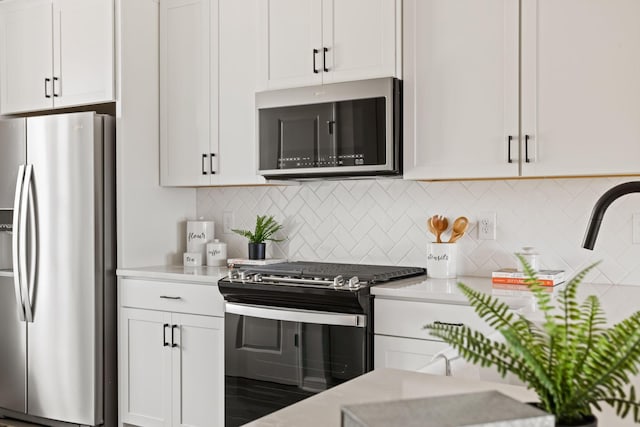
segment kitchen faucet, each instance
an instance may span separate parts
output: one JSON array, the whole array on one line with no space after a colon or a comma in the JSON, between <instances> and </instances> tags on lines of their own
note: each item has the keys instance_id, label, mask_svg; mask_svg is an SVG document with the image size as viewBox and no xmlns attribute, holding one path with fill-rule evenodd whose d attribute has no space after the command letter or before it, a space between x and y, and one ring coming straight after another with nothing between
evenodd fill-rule
<instances>
[{"instance_id":1,"label":"kitchen faucet","mask_svg":"<svg viewBox=\"0 0 640 427\"><path fill-rule=\"evenodd\" d=\"M611 188L600 197L594 206L583 243L583 247L590 250L593 250L603 217L605 212L611 203L620 197L626 194L640 192L640 181L634 181L617 185Z\"/></svg>"}]
</instances>

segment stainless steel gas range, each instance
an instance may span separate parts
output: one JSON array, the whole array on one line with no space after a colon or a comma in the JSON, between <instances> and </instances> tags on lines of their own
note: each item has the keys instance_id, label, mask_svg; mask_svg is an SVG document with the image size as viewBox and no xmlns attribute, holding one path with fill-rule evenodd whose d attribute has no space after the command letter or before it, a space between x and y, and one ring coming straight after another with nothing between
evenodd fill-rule
<instances>
[{"instance_id":1,"label":"stainless steel gas range","mask_svg":"<svg viewBox=\"0 0 640 427\"><path fill-rule=\"evenodd\" d=\"M238 426L256 419L360 375L373 369L373 305L369 287L382 283L425 275L425 269L416 267L292 262L256 267L245 267L235 270L218 282L219 289L226 301L225 336L225 410L226 426Z\"/></svg>"}]
</instances>

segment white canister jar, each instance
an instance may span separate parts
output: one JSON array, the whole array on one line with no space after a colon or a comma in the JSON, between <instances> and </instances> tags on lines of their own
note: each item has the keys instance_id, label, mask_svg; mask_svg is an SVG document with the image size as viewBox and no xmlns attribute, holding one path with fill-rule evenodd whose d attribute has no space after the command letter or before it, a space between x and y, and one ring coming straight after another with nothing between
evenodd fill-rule
<instances>
[{"instance_id":1,"label":"white canister jar","mask_svg":"<svg viewBox=\"0 0 640 427\"><path fill-rule=\"evenodd\" d=\"M434 242L427 245L427 276L431 278L446 279L455 278L457 273L457 243L436 243Z\"/></svg>"},{"instance_id":2,"label":"white canister jar","mask_svg":"<svg viewBox=\"0 0 640 427\"><path fill-rule=\"evenodd\" d=\"M186 236L187 252L192 253L201 253L204 257L206 253L206 244L212 241L214 237L214 221L207 221L200 219L201 220L189 221L187 223L187 232Z\"/></svg>"},{"instance_id":3,"label":"white canister jar","mask_svg":"<svg viewBox=\"0 0 640 427\"><path fill-rule=\"evenodd\" d=\"M202 266L202 261L203 257L201 253L198 252L194 253L189 252L185 252L183 255L183 265L186 267L195 267Z\"/></svg>"},{"instance_id":4,"label":"white canister jar","mask_svg":"<svg viewBox=\"0 0 640 427\"><path fill-rule=\"evenodd\" d=\"M521 252L515 254L518 255L527 262L533 271L538 271L539 267L539 255L533 247L523 247ZM521 272L523 271L523 266L518 259L517 270Z\"/></svg>"},{"instance_id":5,"label":"white canister jar","mask_svg":"<svg viewBox=\"0 0 640 427\"><path fill-rule=\"evenodd\" d=\"M216 266L218 267L226 265L227 257L227 247L226 243L222 242L221 243L218 239L214 239L213 242L206 244L206 256L207 266Z\"/></svg>"}]
</instances>

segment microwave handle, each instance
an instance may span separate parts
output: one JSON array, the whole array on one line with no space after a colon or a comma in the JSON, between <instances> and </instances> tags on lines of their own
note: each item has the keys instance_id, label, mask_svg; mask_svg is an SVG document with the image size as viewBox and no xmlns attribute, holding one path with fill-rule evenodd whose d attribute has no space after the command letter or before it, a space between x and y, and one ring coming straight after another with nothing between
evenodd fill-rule
<instances>
[{"instance_id":1,"label":"microwave handle","mask_svg":"<svg viewBox=\"0 0 640 427\"><path fill-rule=\"evenodd\" d=\"M325 325L330 325L345 326L363 328L366 326L366 315L335 313L292 309L247 305L227 302L225 305L225 312L227 313L258 318L276 320Z\"/></svg>"}]
</instances>

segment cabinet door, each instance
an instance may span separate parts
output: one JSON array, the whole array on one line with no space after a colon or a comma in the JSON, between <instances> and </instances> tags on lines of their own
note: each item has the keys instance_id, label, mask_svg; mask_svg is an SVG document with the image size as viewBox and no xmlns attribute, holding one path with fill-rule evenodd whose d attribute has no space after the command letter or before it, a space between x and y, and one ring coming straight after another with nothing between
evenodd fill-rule
<instances>
[{"instance_id":1,"label":"cabinet door","mask_svg":"<svg viewBox=\"0 0 640 427\"><path fill-rule=\"evenodd\" d=\"M201 0L162 0L160 4L160 138L161 184L169 186L185 186L206 185L210 184L210 139L216 136L216 130L211 128L211 54L212 48L210 39L212 14L217 14L217 1Z\"/></svg>"},{"instance_id":2,"label":"cabinet door","mask_svg":"<svg viewBox=\"0 0 640 427\"><path fill-rule=\"evenodd\" d=\"M395 0L323 0L323 46L327 51L323 52L324 66L327 70L323 75L323 83L393 76L397 76L396 68L397 62L396 50L398 39L396 35L400 28L400 2Z\"/></svg>"},{"instance_id":3,"label":"cabinet door","mask_svg":"<svg viewBox=\"0 0 640 427\"><path fill-rule=\"evenodd\" d=\"M518 1L502 0L407 0L403 2L404 48L404 178L413 179L473 178L486 177L513 177L518 175Z\"/></svg>"},{"instance_id":4,"label":"cabinet door","mask_svg":"<svg viewBox=\"0 0 640 427\"><path fill-rule=\"evenodd\" d=\"M114 97L114 5L113 0L54 0L53 13L53 38L54 54L53 58L54 98L54 107L61 107L112 101Z\"/></svg>"},{"instance_id":5,"label":"cabinet door","mask_svg":"<svg viewBox=\"0 0 640 427\"><path fill-rule=\"evenodd\" d=\"M120 308L119 356L120 421L135 425L155 427L171 426L171 359L172 353L170 332L171 314L158 311Z\"/></svg>"},{"instance_id":6,"label":"cabinet door","mask_svg":"<svg viewBox=\"0 0 640 427\"><path fill-rule=\"evenodd\" d=\"M522 133L529 136L528 161L523 163L524 176L623 174L636 174L640 172L640 87L640 2L633 0L523 0L522 55L523 114Z\"/></svg>"},{"instance_id":7,"label":"cabinet door","mask_svg":"<svg viewBox=\"0 0 640 427\"><path fill-rule=\"evenodd\" d=\"M5 114L19 112L49 109L53 107L52 96L52 0L26 0L22 1L5 1L0 6L0 113Z\"/></svg>"},{"instance_id":8,"label":"cabinet door","mask_svg":"<svg viewBox=\"0 0 640 427\"><path fill-rule=\"evenodd\" d=\"M179 314L173 313L172 318L172 326L174 330L173 342L177 347L173 347L173 367L172 371L173 379L173 426L197 427L206 426L216 427L224 424L224 318Z\"/></svg>"},{"instance_id":9,"label":"cabinet door","mask_svg":"<svg viewBox=\"0 0 640 427\"><path fill-rule=\"evenodd\" d=\"M389 368L416 371L428 365L431 361L434 355L448 347L444 342L395 337L379 335L375 335L374 342L374 363L375 369L382 368Z\"/></svg>"},{"instance_id":10,"label":"cabinet door","mask_svg":"<svg viewBox=\"0 0 640 427\"><path fill-rule=\"evenodd\" d=\"M268 89L322 84L322 30L321 26L322 16L322 0L264 0L259 2L262 46L260 50L261 70L261 86Z\"/></svg>"},{"instance_id":11,"label":"cabinet door","mask_svg":"<svg viewBox=\"0 0 640 427\"><path fill-rule=\"evenodd\" d=\"M255 127L256 117L255 105L256 73L258 62L258 47L256 42L258 35L256 24L258 17L258 2L254 0L219 0L219 104L224 107L219 109L218 158L219 171L212 178L212 184L233 185L265 183L265 179L257 174L257 157Z\"/></svg>"}]
</instances>

